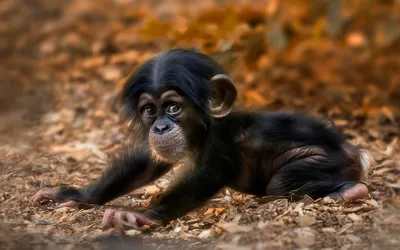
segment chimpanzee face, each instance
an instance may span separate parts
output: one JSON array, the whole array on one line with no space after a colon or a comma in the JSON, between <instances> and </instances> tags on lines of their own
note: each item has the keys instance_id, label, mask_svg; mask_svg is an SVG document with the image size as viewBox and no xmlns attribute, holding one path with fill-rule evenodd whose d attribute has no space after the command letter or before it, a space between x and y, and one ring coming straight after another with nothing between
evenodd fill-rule
<instances>
[{"instance_id":1,"label":"chimpanzee face","mask_svg":"<svg viewBox=\"0 0 400 250\"><path fill-rule=\"evenodd\" d=\"M154 154L160 158L166 160L175 161L181 158L184 154L187 148L187 141L186 137L188 133L185 133L184 125L190 123L194 125L193 116L187 112L195 112L192 106L186 101L184 97L173 90L170 90L163 93L158 97L152 95L148 93L141 94L138 103L138 111L141 115L142 122L146 125L149 131L148 137L151 148Z\"/></svg>"}]
</instances>

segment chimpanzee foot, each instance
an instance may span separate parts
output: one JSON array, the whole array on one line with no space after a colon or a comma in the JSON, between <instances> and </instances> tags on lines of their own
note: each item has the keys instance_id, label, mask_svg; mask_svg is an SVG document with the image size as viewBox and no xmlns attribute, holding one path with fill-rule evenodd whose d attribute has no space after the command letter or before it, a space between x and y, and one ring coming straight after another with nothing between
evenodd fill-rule
<instances>
[{"instance_id":1,"label":"chimpanzee foot","mask_svg":"<svg viewBox=\"0 0 400 250\"><path fill-rule=\"evenodd\" d=\"M332 193L328 195L330 197L334 199L343 199L346 201L353 201L359 199L361 199L367 197L369 193L368 189L364 184L358 183L358 184L350 186L345 186L338 192Z\"/></svg>"},{"instance_id":2,"label":"chimpanzee foot","mask_svg":"<svg viewBox=\"0 0 400 250\"><path fill-rule=\"evenodd\" d=\"M145 231L155 226L161 225L160 223L149 218L145 215L140 213L135 212L121 211L117 211L113 209L107 209L104 214L102 222L102 227L106 229L114 227L115 228L123 231L125 230L134 229L142 231Z\"/></svg>"},{"instance_id":3,"label":"chimpanzee foot","mask_svg":"<svg viewBox=\"0 0 400 250\"><path fill-rule=\"evenodd\" d=\"M359 183L357 184L351 188L348 189L341 193L345 201L353 201L355 200L364 198L368 196L369 194L368 188L363 184Z\"/></svg>"}]
</instances>

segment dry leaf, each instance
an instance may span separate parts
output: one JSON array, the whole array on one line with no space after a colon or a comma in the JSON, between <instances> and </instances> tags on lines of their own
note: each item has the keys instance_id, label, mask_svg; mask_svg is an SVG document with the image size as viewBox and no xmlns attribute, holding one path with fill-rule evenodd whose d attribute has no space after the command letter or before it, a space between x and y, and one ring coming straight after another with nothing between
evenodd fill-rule
<instances>
[{"instance_id":1,"label":"dry leaf","mask_svg":"<svg viewBox=\"0 0 400 250\"><path fill-rule=\"evenodd\" d=\"M394 42L399 38L396 1L369 1L368 7L355 1L320 1L298 0L277 1L223 1L207 0L200 4L195 1L134 1L130 0L68 1L40 1L38 5L26 1L2 0L0 7L0 33L6 40L0 42L0 53L6 60L0 60L0 166L1 214L7 226L19 233L31 230L43 235L53 235L65 242L60 247L45 237L45 244L34 237L26 244L33 249L79 249L79 241L102 231L99 226L105 208L112 207L119 209L145 209L150 200L142 200L170 186L169 177L174 177L176 172L168 173L147 188L143 187L134 202L125 196L88 211L67 208L55 209L53 203L47 206L33 207L27 206L30 196L41 187L65 184L81 188L98 178L106 166L107 159L128 144L129 133L119 126L121 120L118 114L119 94L130 73L138 69L139 64L165 49L175 47L193 48L209 54L229 72L235 80L239 95L237 106L275 110L289 109L319 115L326 121L333 120L351 142L369 150L380 165L372 166L368 182L371 198L346 203L325 199L305 199L290 204L287 197L275 197L283 200L272 201L271 197L257 197L222 191L210 203L215 207L203 214L208 207L199 208L143 237L117 237L116 241L129 248L132 238L143 240L151 247L197 249L289 249L293 248L350 249L369 245L389 249L397 247L399 187L399 99L398 49ZM2 248L22 248L26 237L18 238L0 228ZM326 31L342 31L335 39L327 36ZM268 43L284 49L279 53L269 47ZM219 228L215 223L225 220L231 222ZM133 229L125 235L143 234ZM10 247L7 242L16 242L15 247ZM388 43L379 42L383 36ZM88 241L85 247L94 248Z\"/></svg>"},{"instance_id":2,"label":"dry leaf","mask_svg":"<svg viewBox=\"0 0 400 250\"><path fill-rule=\"evenodd\" d=\"M323 228L322 231L328 233L336 233L336 229L331 227L327 227L329 228Z\"/></svg>"},{"instance_id":3,"label":"dry leaf","mask_svg":"<svg viewBox=\"0 0 400 250\"><path fill-rule=\"evenodd\" d=\"M243 195L241 194L234 194L233 197L234 200L237 201L241 201L243 199Z\"/></svg>"},{"instance_id":4,"label":"dry leaf","mask_svg":"<svg viewBox=\"0 0 400 250\"><path fill-rule=\"evenodd\" d=\"M354 222L361 222L362 220L362 218L358 215L354 213L349 214L347 215L349 219L353 221Z\"/></svg>"},{"instance_id":5,"label":"dry leaf","mask_svg":"<svg viewBox=\"0 0 400 250\"><path fill-rule=\"evenodd\" d=\"M351 47L358 48L363 47L368 44L365 36L363 33L359 32L352 32L354 33L350 33L346 38L346 41L349 46Z\"/></svg>"},{"instance_id":6,"label":"dry leaf","mask_svg":"<svg viewBox=\"0 0 400 250\"><path fill-rule=\"evenodd\" d=\"M298 217L296 221L297 221L297 222L300 226L305 227L310 226L316 223L316 221L315 217L307 214L306 214L302 216L300 216Z\"/></svg>"},{"instance_id":7,"label":"dry leaf","mask_svg":"<svg viewBox=\"0 0 400 250\"><path fill-rule=\"evenodd\" d=\"M225 210L227 209L222 207L220 208L215 208L215 210L219 213L220 213Z\"/></svg>"},{"instance_id":8,"label":"dry leaf","mask_svg":"<svg viewBox=\"0 0 400 250\"><path fill-rule=\"evenodd\" d=\"M297 235L294 240L295 243L300 247L309 247L313 245L314 243L315 234L314 233L309 227L305 227L303 228L299 228L294 230L297 234Z\"/></svg>"},{"instance_id":9,"label":"dry leaf","mask_svg":"<svg viewBox=\"0 0 400 250\"><path fill-rule=\"evenodd\" d=\"M344 245L339 249L342 250L346 250L350 249L352 245L350 244L346 244Z\"/></svg>"},{"instance_id":10,"label":"dry leaf","mask_svg":"<svg viewBox=\"0 0 400 250\"><path fill-rule=\"evenodd\" d=\"M125 235L132 236L136 236L141 234L141 231L133 229L125 231L124 230Z\"/></svg>"},{"instance_id":11,"label":"dry leaf","mask_svg":"<svg viewBox=\"0 0 400 250\"><path fill-rule=\"evenodd\" d=\"M361 242L361 239L353 234L348 234L346 237L353 243L357 243Z\"/></svg>"},{"instance_id":12,"label":"dry leaf","mask_svg":"<svg viewBox=\"0 0 400 250\"><path fill-rule=\"evenodd\" d=\"M67 207L62 207L60 208L56 208L55 211L63 213L68 212L70 212L76 210L75 208Z\"/></svg>"},{"instance_id":13,"label":"dry leaf","mask_svg":"<svg viewBox=\"0 0 400 250\"><path fill-rule=\"evenodd\" d=\"M253 103L258 106L263 107L267 106L272 101L269 101L265 98L262 96L261 96L259 92L252 90L250 90L246 92L245 96L247 101L251 103Z\"/></svg>"},{"instance_id":14,"label":"dry leaf","mask_svg":"<svg viewBox=\"0 0 400 250\"><path fill-rule=\"evenodd\" d=\"M384 107L382 107L382 112L394 125L398 124L396 122L396 118L394 112L395 111L391 108L386 106Z\"/></svg>"},{"instance_id":15,"label":"dry leaf","mask_svg":"<svg viewBox=\"0 0 400 250\"><path fill-rule=\"evenodd\" d=\"M99 57L95 57L84 60L81 63L82 68L86 69L90 69L98 67L104 65L105 61L105 57L103 56L97 56Z\"/></svg>"},{"instance_id":16,"label":"dry leaf","mask_svg":"<svg viewBox=\"0 0 400 250\"><path fill-rule=\"evenodd\" d=\"M110 65L105 67L104 67L99 70L100 75L102 76L104 80L109 81L116 81L122 77L122 73L120 69L119 68L115 66Z\"/></svg>"},{"instance_id":17,"label":"dry leaf","mask_svg":"<svg viewBox=\"0 0 400 250\"><path fill-rule=\"evenodd\" d=\"M214 212L214 208L208 208L207 211L202 215L208 215L213 213Z\"/></svg>"},{"instance_id":18,"label":"dry leaf","mask_svg":"<svg viewBox=\"0 0 400 250\"><path fill-rule=\"evenodd\" d=\"M224 230L231 233L242 232L249 232L254 229L253 228L249 226L242 226L235 223L227 222L221 222L214 225L216 226L223 229Z\"/></svg>"},{"instance_id":19,"label":"dry leaf","mask_svg":"<svg viewBox=\"0 0 400 250\"><path fill-rule=\"evenodd\" d=\"M215 246L217 247L214 247L218 250L250 250L254 249L253 247L249 246L239 246L236 244L221 243Z\"/></svg>"},{"instance_id":20,"label":"dry leaf","mask_svg":"<svg viewBox=\"0 0 400 250\"><path fill-rule=\"evenodd\" d=\"M340 235L347 231L350 227L352 227L353 224L350 223L346 224L346 225L341 228L343 229L339 229L341 230L336 234Z\"/></svg>"},{"instance_id":21,"label":"dry leaf","mask_svg":"<svg viewBox=\"0 0 400 250\"><path fill-rule=\"evenodd\" d=\"M209 229L202 231L198 236L198 238L203 239L205 239L211 236L211 229Z\"/></svg>"}]
</instances>

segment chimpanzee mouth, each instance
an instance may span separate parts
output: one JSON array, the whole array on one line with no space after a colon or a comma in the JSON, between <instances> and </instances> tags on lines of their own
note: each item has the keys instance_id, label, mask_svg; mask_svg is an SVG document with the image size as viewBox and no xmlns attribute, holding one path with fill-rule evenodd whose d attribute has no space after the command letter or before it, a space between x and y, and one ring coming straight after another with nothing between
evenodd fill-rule
<instances>
[{"instance_id":1,"label":"chimpanzee mouth","mask_svg":"<svg viewBox=\"0 0 400 250\"><path fill-rule=\"evenodd\" d=\"M162 151L168 150L174 148L178 146L176 144L170 145L163 145L159 146L159 145L152 144L152 147L157 150Z\"/></svg>"},{"instance_id":2,"label":"chimpanzee mouth","mask_svg":"<svg viewBox=\"0 0 400 250\"><path fill-rule=\"evenodd\" d=\"M184 156L186 151L186 142L185 137L181 134L173 136L169 135L163 137L159 135L150 136L150 144L154 155L164 160L171 162L175 162Z\"/></svg>"},{"instance_id":3,"label":"chimpanzee mouth","mask_svg":"<svg viewBox=\"0 0 400 250\"><path fill-rule=\"evenodd\" d=\"M186 141L183 135L181 134L174 134L162 135L150 134L149 139L152 148L158 151L166 151L171 150L175 148L178 149L182 148L186 145Z\"/></svg>"}]
</instances>

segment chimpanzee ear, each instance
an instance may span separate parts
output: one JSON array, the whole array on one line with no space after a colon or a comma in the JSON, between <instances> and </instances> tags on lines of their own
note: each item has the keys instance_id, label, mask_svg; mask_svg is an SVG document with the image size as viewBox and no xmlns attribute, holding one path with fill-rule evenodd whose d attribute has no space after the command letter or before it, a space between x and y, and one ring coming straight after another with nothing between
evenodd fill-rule
<instances>
[{"instance_id":1,"label":"chimpanzee ear","mask_svg":"<svg viewBox=\"0 0 400 250\"><path fill-rule=\"evenodd\" d=\"M232 80L229 76L222 74L218 74L211 78L211 84L213 85L214 91L211 100L211 110L213 117L218 118L224 117L229 114L232 109L237 96L237 91L234 85Z\"/></svg>"}]
</instances>

